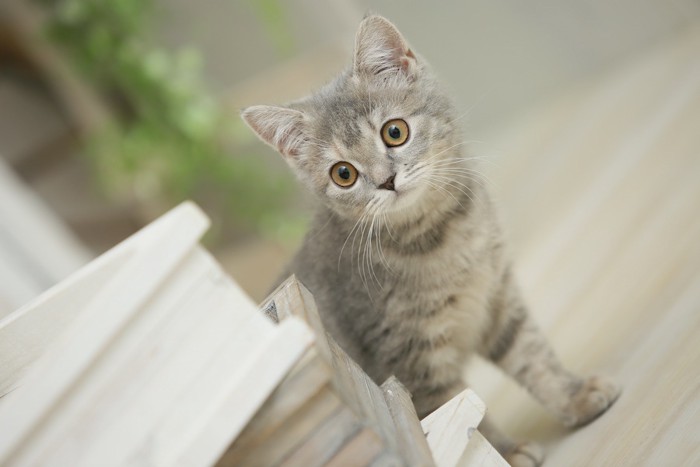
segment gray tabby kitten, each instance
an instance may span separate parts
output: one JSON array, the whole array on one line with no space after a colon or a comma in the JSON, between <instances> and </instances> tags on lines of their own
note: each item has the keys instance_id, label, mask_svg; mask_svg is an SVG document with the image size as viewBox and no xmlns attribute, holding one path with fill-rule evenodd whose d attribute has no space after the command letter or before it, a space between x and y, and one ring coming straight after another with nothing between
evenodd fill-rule
<instances>
[{"instance_id":1,"label":"gray tabby kitten","mask_svg":"<svg viewBox=\"0 0 700 467\"><path fill-rule=\"evenodd\" d=\"M321 201L312 227L289 269L313 292L327 330L378 384L394 373L411 392L419 416L425 416L466 387L462 375L468 357L476 352L496 363L568 426L584 425L605 411L616 399L620 390L602 378L581 378L564 369L528 313L518 291L490 197L477 178L472 159L461 155L461 140L452 103L440 89L425 61L413 52L396 28L382 16L364 18L357 33L353 64L334 81L307 98L285 106L253 106L243 111L243 118L259 137L279 151L306 187ZM539 465L543 453L532 443L515 443L486 421L481 430L513 465Z\"/></svg>"}]
</instances>

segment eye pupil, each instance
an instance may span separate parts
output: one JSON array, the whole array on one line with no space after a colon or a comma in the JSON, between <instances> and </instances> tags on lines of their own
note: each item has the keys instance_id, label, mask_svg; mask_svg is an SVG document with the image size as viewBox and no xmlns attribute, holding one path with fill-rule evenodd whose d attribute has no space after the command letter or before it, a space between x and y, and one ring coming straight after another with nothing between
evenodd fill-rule
<instances>
[{"instance_id":1,"label":"eye pupil","mask_svg":"<svg viewBox=\"0 0 700 467\"><path fill-rule=\"evenodd\" d=\"M391 125L388 130L388 134L391 138L395 139L399 139L401 136L401 130L395 125Z\"/></svg>"},{"instance_id":2,"label":"eye pupil","mask_svg":"<svg viewBox=\"0 0 700 467\"><path fill-rule=\"evenodd\" d=\"M345 166L340 166L342 167L339 167L337 172L340 177L345 180L348 180L351 176L350 170Z\"/></svg>"}]
</instances>

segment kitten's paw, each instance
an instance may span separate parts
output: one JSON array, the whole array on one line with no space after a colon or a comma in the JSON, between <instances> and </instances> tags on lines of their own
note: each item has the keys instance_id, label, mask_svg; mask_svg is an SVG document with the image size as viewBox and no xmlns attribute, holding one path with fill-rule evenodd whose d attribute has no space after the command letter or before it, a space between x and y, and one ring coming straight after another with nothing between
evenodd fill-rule
<instances>
[{"instance_id":1,"label":"kitten's paw","mask_svg":"<svg viewBox=\"0 0 700 467\"><path fill-rule=\"evenodd\" d=\"M506 461L513 467L536 467L542 465L544 458L544 453L542 449L538 444L529 442L519 444L505 456Z\"/></svg>"},{"instance_id":2,"label":"kitten's paw","mask_svg":"<svg viewBox=\"0 0 700 467\"><path fill-rule=\"evenodd\" d=\"M575 427L584 425L592 421L602 414L616 401L620 394L621 390L618 386L600 377L592 377L584 381L581 388L573 395L569 409L565 415L564 420L564 424L569 427Z\"/></svg>"}]
</instances>

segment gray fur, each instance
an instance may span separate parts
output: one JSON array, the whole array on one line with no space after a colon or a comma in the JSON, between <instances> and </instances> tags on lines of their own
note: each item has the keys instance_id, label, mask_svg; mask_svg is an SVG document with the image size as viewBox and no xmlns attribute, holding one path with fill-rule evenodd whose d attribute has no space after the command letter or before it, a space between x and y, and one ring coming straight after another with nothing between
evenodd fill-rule
<instances>
[{"instance_id":1,"label":"gray fur","mask_svg":"<svg viewBox=\"0 0 700 467\"><path fill-rule=\"evenodd\" d=\"M321 202L310 231L286 273L295 273L314 295L328 331L378 384L394 373L412 393L418 414L425 416L463 388L462 371L469 356L478 352L500 365L568 424L586 423L607 408L617 396L617 388L597 379L581 379L564 370L531 320L515 286L492 202L472 158L464 157L454 108L422 58L416 56L392 24L377 15L364 19L357 37L354 63L342 75L316 93L285 108L258 106L244 110L243 117L262 139L279 150L305 186L311 190ZM382 142L380 132L383 123L394 118L403 118L410 126L410 137L404 145L391 149ZM330 166L339 161L351 162L360 172L359 180L350 188L336 187L329 175ZM493 442L508 454L518 454L518 446L489 428ZM394 173L396 191L380 189L379 185Z\"/></svg>"}]
</instances>

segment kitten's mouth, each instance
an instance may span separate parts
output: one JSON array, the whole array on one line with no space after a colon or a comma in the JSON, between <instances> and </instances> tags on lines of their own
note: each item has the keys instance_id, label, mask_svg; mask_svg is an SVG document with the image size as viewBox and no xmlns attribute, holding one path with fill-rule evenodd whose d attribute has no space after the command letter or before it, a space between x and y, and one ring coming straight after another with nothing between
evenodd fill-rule
<instances>
[{"instance_id":1,"label":"kitten's mouth","mask_svg":"<svg viewBox=\"0 0 700 467\"><path fill-rule=\"evenodd\" d=\"M404 186L395 190L392 194L394 196L387 196L386 212L391 214L398 215L402 215L408 210L415 209L416 203L420 203L421 191L415 187L408 187L404 185Z\"/></svg>"}]
</instances>

